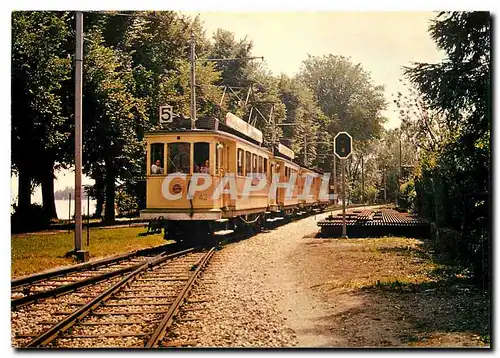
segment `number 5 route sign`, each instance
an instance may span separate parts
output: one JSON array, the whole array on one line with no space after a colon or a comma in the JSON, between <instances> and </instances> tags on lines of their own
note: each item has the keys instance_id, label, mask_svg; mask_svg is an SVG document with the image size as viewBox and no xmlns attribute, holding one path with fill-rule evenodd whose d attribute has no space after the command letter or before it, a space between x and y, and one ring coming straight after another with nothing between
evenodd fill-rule
<instances>
[{"instance_id":1,"label":"number 5 route sign","mask_svg":"<svg viewBox=\"0 0 500 358\"><path fill-rule=\"evenodd\" d=\"M334 140L335 144L335 154L338 158L343 159L347 159L352 153L352 137L346 132L340 132L335 136Z\"/></svg>"},{"instance_id":2,"label":"number 5 route sign","mask_svg":"<svg viewBox=\"0 0 500 358\"><path fill-rule=\"evenodd\" d=\"M160 106L159 111L159 120L160 124L171 123L173 122L173 107L169 105L163 105L165 106Z\"/></svg>"}]
</instances>

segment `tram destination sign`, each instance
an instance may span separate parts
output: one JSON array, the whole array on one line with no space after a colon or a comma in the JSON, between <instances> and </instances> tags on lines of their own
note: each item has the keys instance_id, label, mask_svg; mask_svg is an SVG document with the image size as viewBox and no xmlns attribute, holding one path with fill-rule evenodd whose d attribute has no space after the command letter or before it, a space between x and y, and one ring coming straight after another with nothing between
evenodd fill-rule
<instances>
[{"instance_id":1,"label":"tram destination sign","mask_svg":"<svg viewBox=\"0 0 500 358\"><path fill-rule=\"evenodd\" d=\"M352 153L352 137L346 132L340 132L335 136L334 140L335 144L335 154L338 158L343 159L347 159Z\"/></svg>"}]
</instances>

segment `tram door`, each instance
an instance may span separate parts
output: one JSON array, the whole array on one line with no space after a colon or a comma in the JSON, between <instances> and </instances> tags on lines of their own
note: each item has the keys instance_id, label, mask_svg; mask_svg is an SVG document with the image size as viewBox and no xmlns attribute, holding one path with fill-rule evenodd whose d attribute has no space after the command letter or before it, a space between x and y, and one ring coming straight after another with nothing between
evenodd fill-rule
<instances>
[{"instance_id":1,"label":"tram door","mask_svg":"<svg viewBox=\"0 0 500 358\"><path fill-rule=\"evenodd\" d=\"M271 176L270 174L271 184L274 179L274 176L277 171L277 166L279 165L275 163L271 163L270 170ZM275 190L273 195L271 199L271 204L275 204L277 203L278 191L280 190Z\"/></svg>"},{"instance_id":2,"label":"tram door","mask_svg":"<svg viewBox=\"0 0 500 358\"><path fill-rule=\"evenodd\" d=\"M230 155L230 148L231 147L226 144L222 150L221 151L221 176L222 177L226 175L234 175L234 173L230 173L230 167L229 163ZM229 207L230 205L230 194L222 194L222 206L225 207Z\"/></svg>"}]
</instances>

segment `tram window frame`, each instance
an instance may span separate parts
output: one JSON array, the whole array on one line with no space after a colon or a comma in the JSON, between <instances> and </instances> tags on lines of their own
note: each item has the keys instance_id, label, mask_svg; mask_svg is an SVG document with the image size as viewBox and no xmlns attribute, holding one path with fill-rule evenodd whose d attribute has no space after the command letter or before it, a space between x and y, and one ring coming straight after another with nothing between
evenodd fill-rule
<instances>
[{"instance_id":1,"label":"tram window frame","mask_svg":"<svg viewBox=\"0 0 500 358\"><path fill-rule=\"evenodd\" d=\"M201 141L193 143L193 173L201 173L210 174L210 167L212 163L210 159L210 142ZM208 159L209 166L206 170L201 168L205 168L205 163Z\"/></svg>"},{"instance_id":2,"label":"tram window frame","mask_svg":"<svg viewBox=\"0 0 500 358\"><path fill-rule=\"evenodd\" d=\"M245 153L243 149L239 148L237 151L237 174L240 176L244 176L244 163Z\"/></svg>"},{"instance_id":3,"label":"tram window frame","mask_svg":"<svg viewBox=\"0 0 500 358\"><path fill-rule=\"evenodd\" d=\"M250 172L254 175L258 173L257 166L258 168L258 156L256 154L252 153L252 172Z\"/></svg>"},{"instance_id":4,"label":"tram window frame","mask_svg":"<svg viewBox=\"0 0 500 358\"><path fill-rule=\"evenodd\" d=\"M190 174L191 164L191 142L173 142L171 143L167 143L167 173L169 174L173 173L177 173ZM185 158L181 163L182 154L186 155L186 150L183 150L181 154L177 148L182 145L183 148L187 148L187 166ZM179 160L175 159L174 155L178 156Z\"/></svg>"},{"instance_id":5,"label":"tram window frame","mask_svg":"<svg viewBox=\"0 0 500 358\"><path fill-rule=\"evenodd\" d=\"M220 165L218 164L223 164L218 162L220 162L222 157L219 153L219 151L218 147L219 143L217 142L214 143L215 155L215 167L214 165L215 171L215 175L218 175L219 173L219 169ZM222 150L223 150L223 148L219 149Z\"/></svg>"},{"instance_id":6,"label":"tram window frame","mask_svg":"<svg viewBox=\"0 0 500 358\"><path fill-rule=\"evenodd\" d=\"M165 143L164 143L154 142L156 143L151 143L150 148L151 157L150 158L151 162L149 167L149 171L150 175L165 175ZM161 172L159 173L152 173L152 167L158 159L159 161L160 159L160 164ZM160 148L158 149L155 148Z\"/></svg>"},{"instance_id":7,"label":"tram window frame","mask_svg":"<svg viewBox=\"0 0 500 358\"><path fill-rule=\"evenodd\" d=\"M251 154L249 151L245 151L245 171L244 169L245 174L243 175L248 176L250 172L251 174L251 169L252 161Z\"/></svg>"}]
</instances>

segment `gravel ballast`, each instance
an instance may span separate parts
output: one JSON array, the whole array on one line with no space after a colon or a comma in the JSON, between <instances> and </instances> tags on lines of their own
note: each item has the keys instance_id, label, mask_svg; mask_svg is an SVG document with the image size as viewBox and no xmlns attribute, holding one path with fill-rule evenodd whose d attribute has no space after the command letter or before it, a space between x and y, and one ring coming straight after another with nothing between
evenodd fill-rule
<instances>
[{"instance_id":1,"label":"gravel ballast","mask_svg":"<svg viewBox=\"0 0 500 358\"><path fill-rule=\"evenodd\" d=\"M328 214L324 213L297 221L239 242L228 245L218 252L210 263L198 285L191 293L188 303L184 305L180 315L181 319L176 321L162 343L165 346L222 347L290 347L308 345L318 345L318 336L310 341L297 337L295 331L314 315L311 310L321 305L313 301L294 284L293 274L289 270L287 258L305 236L315 235L318 231L317 220L323 220Z\"/></svg>"}]
</instances>

